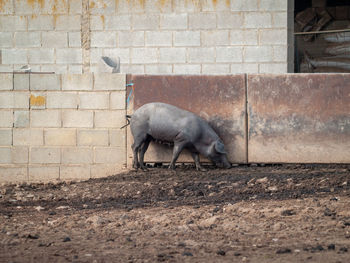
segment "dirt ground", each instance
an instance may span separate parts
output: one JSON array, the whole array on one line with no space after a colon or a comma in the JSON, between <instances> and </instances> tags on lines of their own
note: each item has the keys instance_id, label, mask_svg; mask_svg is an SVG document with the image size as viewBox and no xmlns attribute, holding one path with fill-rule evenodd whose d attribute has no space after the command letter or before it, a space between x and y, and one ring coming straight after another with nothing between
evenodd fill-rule
<instances>
[{"instance_id":1,"label":"dirt ground","mask_svg":"<svg viewBox=\"0 0 350 263\"><path fill-rule=\"evenodd\" d=\"M151 168L148 172L132 171L109 177L81 182L5 185L0 186L0 262L260 262L350 262L350 165L270 165L266 166L237 166L227 170L209 168L209 172L196 172L193 167L181 166L175 172L162 168Z\"/></svg>"}]
</instances>

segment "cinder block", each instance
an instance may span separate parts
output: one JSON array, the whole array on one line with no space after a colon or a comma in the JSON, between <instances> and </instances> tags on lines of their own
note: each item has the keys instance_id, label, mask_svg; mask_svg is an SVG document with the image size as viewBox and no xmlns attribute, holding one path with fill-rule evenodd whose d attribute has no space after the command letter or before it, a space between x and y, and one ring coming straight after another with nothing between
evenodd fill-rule
<instances>
[{"instance_id":1,"label":"cinder block","mask_svg":"<svg viewBox=\"0 0 350 263\"><path fill-rule=\"evenodd\" d=\"M93 84L93 75L91 74L65 74L63 75L62 76L62 90L92 90Z\"/></svg>"},{"instance_id":2,"label":"cinder block","mask_svg":"<svg viewBox=\"0 0 350 263\"><path fill-rule=\"evenodd\" d=\"M92 149L90 148L64 148L62 151L62 163L65 164L88 164L92 163L93 158L92 157Z\"/></svg>"},{"instance_id":3,"label":"cinder block","mask_svg":"<svg viewBox=\"0 0 350 263\"><path fill-rule=\"evenodd\" d=\"M144 74L144 70L145 66L141 64L142 65L128 64L121 64L121 72L131 74ZM159 64L155 64L153 65L157 65Z\"/></svg>"},{"instance_id":4,"label":"cinder block","mask_svg":"<svg viewBox=\"0 0 350 263\"><path fill-rule=\"evenodd\" d=\"M30 90L60 90L60 76L56 74L31 74L30 79Z\"/></svg>"},{"instance_id":5,"label":"cinder block","mask_svg":"<svg viewBox=\"0 0 350 263\"><path fill-rule=\"evenodd\" d=\"M125 110L115 110L113 111L95 111L95 117L94 124L95 122L95 127L102 128L119 128L126 124L125 114Z\"/></svg>"},{"instance_id":6,"label":"cinder block","mask_svg":"<svg viewBox=\"0 0 350 263\"><path fill-rule=\"evenodd\" d=\"M74 74L81 74L83 73L83 69L82 65L68 65L68 72Z\"/></svg>"},{"instance_id":7,"label":"cinder block","mask_svg":"<svg viewBox=\"0 0 350 263\"><path fill-rule=\"evenodd\" d=\"M8 146L12 145L12 129L0 129L0 146Z\"/></svg>"},{"instance_id":8,"label":"cinder block","mask_svg":"<svg viewBox=\"0 0 350 263\"><path fill-rule=\"evenodd\" d=\"M148 74L172 74L172 65L160 64L162 65L145 65L145 73Z\"/></svg>"},{"instance_id":9,"label":"cinder block","mask_svg":"<svg viewBox=\"0 0 350 263\"><path fill-rule=\"evenodd\" d=\"M287 11L288 5L288 1L270 0L261 0L260 2L260 6L259 10L266 11Z\"/></svg>"},{"instance_id":10,"label":"cinder block","mask_svg":"<svg viewBox=\"0 0 350 263\"><path fill-rule=\"evenodd\" d=\"M203 64L202 67L202 74L206 74L210 75L215 74L217 75L222 74L226 74L230 73L230 65L228 64L220 64L214 63L216 64Z\"/></svg>"},{"instance_id":11,"label":"cinder block","mask_svg":"<svg viewBox=\"0 0 350 263\"><path fill-rule=\"evenodd\" d=\"M214 29L217 27L216 14L214 13L195 13L189 15L189 29Z\"/></svg>"},{"instance_id":12,"label":"cinder block","mask_svg":"<svg viewBox=\"0 0 350 263\"><path fill-rule=\"evenodd\" d=\"M11 32L0 32L0 47L3 48L9 48L13 47L13 33Z\"/></svg>"},{"instance_id":13,"label":"cinder block","mask_svg":"<svg viewBox=\"0 0 350 263\"><path fill-rule=\"evenodd\" d=\"M190 65L186 64L180 65L182 64L175 64L174 67L174 74L200 74L201 72L201 65L195 65L197 64Z\"/></svg>"},{"instance_id":14,"label":"cinder block","mask_svg":"<svg viewBox=\"0 0 350 263\"><path fill-rule=\"evenodd\" d=\"M30 74L14 74L14 80L13 78L14 84L14 90L29 90L29 78Z\"/></svg>"},{"instance_id":15,"label":"cinder block","mask_svg":"<svg viewBox=\"0 0 350 263\"><path fill-rule=\"evenodd\" d=\"M6 32L25 31L27 28L27 18L24 16L19 16L8 15L4 16L0 16L0 31L2 32Z\"/></svg>"},{"instance_id":16,"label":"cinder block","mask_svg":"<svg viewBox=\"0 0 350 263\"><path fill-rule=\"evenodd\" d=\"M43 145L43 130L41 129L13 129L13 145L16 146L26 146L31 145L38 146Z\"/></svg>"},{"instance_id":17,"label":"cinder block","mask_svg":"<svg viewBox=\"0 0 350 263\"><path fill-rule=\"evenodd\" d=\"M41 40L40 33L41 32L15 32L14 37L15 46L21 48L26 47L40 47L41 45L40 38Z\"/></svg>"},{"instance_id":18,"label":"cinder block","mask_svg":"<svg viewBox=\"0 0 350 263\"><path fill-rule=\"evenodd\" d=\"M179 31L174 33L174 46L185 46L183 47L192 46L200 46L201 43L200 38L200 31Z\"/></svg>"},{"instance_id":19,"label":"cinder block","mask_svg":"<svg viewBox=\"0 0 350 263\"><path fill-rule=\"evenodd\" d=\"M188 27L188 15L185 13L173 13L169 14L161 14L160 19L160 28L163 30L178 30L187 29Z\"/></svg>"},{"instance_id":20,"label":"cinder block","mask_svg":"<svg viewBox=\"0 0 350 263\"><path fill-rule=\"evenodd\" d=\"M244 27L247 28L255 28L253 29L262 28L270 28L272 25L272 18L270 13L250 12L246 12L248 13L244 13Z\"/></svg>"},{"instance_id":21,"label":"cinder block","mask_svg":"<svg viewBox=\"0 0 350 263\"><path fill-rule=\"evenodd\" d=\"M60 148L55 148L49 147L51 148L37 147L32 147L30 150L30 163L35 164L45 164L60 163L61 161L61 152Z\"/></svg>"},{"instance_id":22,"label":"cinder block","mask_svg":"<svg viewBox=\"0 0 350 263\"><path fill-rule=\"evenodd\" d=\"M110 145L114 147L126 147L126 130L124 129L110 129L109 132L109 137Z\"/></svg>"},{"instance_id":23,"label":"cinder block","mask_svg":"<svg viewBox=\"0 0 350 263\"><path fill-rule=\"evenodd\" d=\"M29 112L28 110L26 111L14 111L14 125L12 125L16 128L22 128L29 127L30 122L29 119Z\"/></svg>"},{"instance_id":24,"label":"cinder block","mask_svg":"<svg viewBox=\"0 0 350 263\"><path fill-rule=\"evenodd\" d=\"M115 92L111 92L110 97L110 108L116 110L124 110L126 105L126 96L125 91L117 91Z\"/></svg>"},{"instance_id":25,"label":"cinder block","mask_svg":"<svg viewBox=\"0 0 350 263\"><path fill-rule=\"evenodd\" d=\"M0 113L0 127L3 128L9 128L13 127L13 111L11 110L1 110Z\"/></svg>"},{"instance_id":26,"label":"cinder block","mask_svg":"<svg viewBox=\"0 0 350 263\"><path fill-rule=\"evenodd\" d=\"M178 0L174 0L174 11L177 13L183 13L196 12L200 12L201 10L201 2L203 1L188 1Z\"/></svg>"},{"instance_id":27,"label":"cinder block","mask_svg":"<svg viewBox=\"0 0 350 263\"><path fill-rule=\"evenodd\" d=\"M201 63L214 62L215 60L215 48L211 48L188 48L188 55L187 53L188 58L188 62L195 63Z\"/></svg>"},{"instance_id":28,"label":"cinder block","mask_svg":"<svg viewBox=\"0 0 350 263\"><path fill-rule=\"evenodd\" d=\"M12 160L11 147L0 147L0 164L11 164L12 162Z\"/></svg>"},{"instance_id":29,"label":"cinder block","mask_svg":"<svg viewBox=\"0 0 350 263\"><path fill-rule=\"evenodd\" d=\"M257 63L241 63L239 64L231 64L231 72L232 74L245 73L258 73L259 71L259 64Z\"/></svg>"},{"instance_id":30,"label":"cinder block","mask_svg":"<svg viewBox=\"0 0 350 263\"><path fill-rule=\"evenodd\" d=\"M73 180L71 179L78 180L91 179L90 170L90 166L88 165L84 165L82 166L61 166L60 169L60 179L63 180Z\"/></svg>"},{"instance_id":31,"label":"cinder block","mask_svg":"<svg viewBox=\"0 0 350 263\"><path fill-rule=\"evenodd\" d=\"M68 32L68 46L71 47L81 47L82 44L81 39L81 33L79 32Z\"/></svg>"},{"instance_id":32,"label":"cinder block","mask_svg":"<svg viewBox=\"0 0 350 263\"><path fill-rule=\"evenodd\" d=\"M112 32L108 31L109 32L91 32L91 47L95 47L99 48L106 47L116 47L117 45L117 36L116 32Z\"/></svg>"},{"instance_id":33,"label":"cinder block","mask_svg":"<svg viewBox=\"0 0 350 263\"><path fill-rule=\"evenodd\" d=\"M131 52L131 62L135 64L140 64L157 63L158 61L158 49L156 48L133 48Z\"/></svg>"},{"instance_id":34,"label":"cinder block","mask_svg":"<svg viewBox=\"0 0 350 263\"><path fill-rule=\"evenodd\" d=\"M79 95L79 108L82 109L108 109L109 107L109 93L105 92L80 92Z\"/></svg>"},{"instance_id":35,"label":"cinder block","mask_svg":"<svg viewBox=\"0 0 350 263\"><path fill-rule=\"evenodd\" d=\"M27 180L27 167L0 167L0 182L6 182L10 183L17 182L23 182Z\"/></svg>"},{"instance_id":36,"label":"cinder block","mask_svg":"<svg viewBox=\"0 0 350 263\"><path fill-rule=\"evenodd\" d=\"M111 16L106 16L104 17L105 29L108 30L113 30L117 31L122 30L130 30L131 28L131 16L129 15L116 15L118 16L113 15Z\"/></svg>"},{"instance_id":37,"label":"cinder block","mask_svg":"<svg viewBox=\"0 0 350 263\"><path fill-rule=\"evenodd\" d=\"M273 60L276 62L287 62L288 58L288 50L287 46L283 46L285 45L281 46L273 46Z\"/></svg>"},{"instance_id":38,"label":"cinder block","mask_svg":"<svg viewBox=\"0 0 350 263\"><path fill-rule=\"evenodd\" d=\"M121 164L116 163L112 164L93 164L91 167L91 178L98 178L105 177L117 174L126 169L125 164Z\"/></svg>"},{"instance_id":39,"label":"cinder block","mask_svg":"<svg viewBox=\"0 0 350 263\"><path fill-rule=\"evenodd\" d=\"M233 45L239 45L243 46L250 45L258 45L258 30L252 29L253 30L246 29L248 30L231 30L230 33L230 44Z\"/></svg>"},{"instance_id":40,"label":"cinder block","mask_svg":"<svg viewBox=\"0 0 350 263\"><path fill-rule=\"evenodd\" d=\"M50 15L40 15L38 16L28 16L28 30L31 31L44 31L53 30L54 28L54 16Z\"/></svg>"},{"instance_id":41,"label":"cinder block","mask_svg":"<svg viewBox=\"0 0 350 263\"><path fill-rule=\"evenodd\" d=\"M117 147L97 147L94 149L95 159L95 163L101 163L103 164L108 163L125 164L126 162L126 152L125 148Z\"/></svg>"},{"instance_id":42,"label":"cinder block","mask_svg":"<svg viewBox=\"0 0 350 263\"><path fill-rule=\"evenodd\" d=\"M203 31L201 32L202 46L222 46L229 45L229 31L227 30L222 30L218 31Z\"/></svg>"},{"instance_id":43,"label":"cinder block","mask_svg":"<svg viewBox=\"0 0 350 263\"><path fill-rule=\"evenodd\" d=\"M98 130L95 129L91 130L79 130L78 133L78 145L81 146L108 146L109 142L109 137L108 130Z\"/></svg>"},{"instance_id":44,"label":"cinder block","mask_svg":"<svg viewBox=\"0 0 350 263\"><path fill-rule=\"evenodd\" d=\"M287 73L288 71L288 67L287 62L285 63L261 63L259 67L259 73L269 73L274 74Z\"/></svg>"},{"instance_id":45,"label":"cinder block","mask_svg":"<svg viewBox=\"0 0 350 263\"><path fill-rule=\"evenodd\" d=\"M39 93L35 92L35 93L32 92L30 96L30 109L45 109L46 105L46 93L41 92Z\"/></svg>"},{"instance_id":46,"label":"cinder block","mask_svg":"<svg viewBox=\"0 0 350 263\"><path fill-rule=\"evenodd\" d=\"M65 48L63 47L68 47L68 41L67 32L62 32L51 31L47 32L42 32L42 47L50 47L48 48L56 47Z\"/></svg>"},{"instance_id":47,"label":"cinder block","mask_svg":"<svg viewBox=\"0 0 350 263\"><path fill-rule=\"evenodd\" d=\"M76 130L74 129L67 129L62 128L58 129L46 129L44 132L44 139L45 145L52 146L73 146L77 144L76 135Z\"/></svg>"},{"instance_id":48,"label":"cinder block","mask_svg":"<svg viewBox=\"0 0 350 263\"><path fill-rule=\"evenodd\" d=\"M65 110L62 114L62 119L63 127L85 127L92 128L93 126L93 112L91 111L87 111L69 110Z\"/></svg>"},{"instance_id":49,"label":"cinder block","mask_svg":"<svg viewBox=\"0 0 350 263\"><path fill-rule=\"evenodd\" d=\"M94 74L94 80L95 78L94 86L94 90L125 90L126 80L126 75L124 74L116 74L104 73L100 73L98 74Z\"/></svg>"},{"instance_id":50,"label":"cinder block","mask_svg":"<svg viewBox=\"0 0 350 263\"><path fill-rule=\"evenodd\" d=\"M28 64L27 49L21 49L15 48L17 49L2 49L1 54L2 52L2 64Z\"/></svg>"},{"instance_id":51,"label":"cinder block","mask_svg":"<svg viewBox=\"0 0 350 263\"><path fill-rule=\"evenodd\" d=\"M116 8L116 2L120 2L119 1L109 0L105 0L103 1L98 1L90 2L89 8L89 12L92 14L112 14L115 12Z\"/></svg>"},{"instance_id":52,"label":"cinder block","mask_svg":"<svg viewBox=\"0 0 350 263\"><path fill-rule=\"evenodd\" d=\"M217 21L217 25L218 29L232 29L236 28L237 29L242 28L243 24L243 16L241 12L237 12L233 13L229 12L221 12L219 16L218 14Z\"/></svg>"},{"instance_id":53,"label":"cinder block","mask_svg":"<svg viewBox=\"0 0 350 263\"><path fill-rule=\"evenodd\" d=\"M145 34L146 42L146 46L172 46L172 32L168 31L146 31L146 36Z\"/></svg>"},{"instance_id":54,"label":"cinder block","mask_svg":"<svg viewBox=\"0 0 350 263\"><path fill-rule=\"evenodd\" d=\"M6 109L17 108L24 108L28 109L29 107L29 93L25 92L1 92L0 95L0 108Z\"/></svg>"},{"instance_id":55,"label":"cinder block","mask_svg":"<svg viewBox=\"0 0 350 263\"><path fill-rule=\"evenodd\" d=\"M31 127L60 127L61 125L61 112L58 110L31 110L30 115Z\"/></svg>"},{"instance_id":56,"label":"cinder block","mask_svg":"<svg viewBox=\"0 0 350 263\"><path fill-rule=\"evenodd\" d=\"M272 15L272 24L274 28L283 28L287 29L288 27L288 13L287 11L285 12L273 12Z\"/></svg>"},{"instance_id":57,"label":"cinder block","mask_svg":"<svg viewBox=\"0 0 350 263\"><path fill-rule=\"evenodd\" d=\"M82 0L77 0L73 1L69 1L69 13L72 14L82 14Z\"/></svg>"},{"instance_id":58,"label":"cinder block","mask_svg":"<svg viewBox=\"0 0 350 263\"><path fill-rule=\"evenodd\" d=\"M82 62L82 49L80 48L64 48L62 49L56 49L56 63L61 64L72 64L76 63L77 64L81 64Z\"/></svg>"},{"instance_id":59,"label":"cinder block","mask_svg":"<svg viewBox=\"0 0 350 263\"><path fill-rule=\"evenodd\" d=\"M13 147L11 148L12 152L12 162L16 164L24 164L28 163L29 156L29 152L28 147L24 147L16 146L18 147Z\"/></svg>"},{"instance_id":60,"label":"cinder block","mask_svg":"<svg viewBox=\"0 0 350 263\"><path fill-rule=\"evenodd\" d=\"M50 181L52 180L59 179L60 170L59 166L30 166L28 170L29 170L29 181Z\"/></svg>"},{"instance_id":61,"label":"cinder block","mask_svg":"<svg viewBox=\"0 0 350 263\"><path fill-rule=\"evenodd\" d=\"M78 94L74 92L48 92L47 95L46 106L49 110L50 108L61 109L66 109L68 108L77 109L78 105Z\"/></svg>"},{"instance_id":62,"label":"cinder block","mask_svg":"<svg viewBox=\"0 0 350 263\"><path fill-rule=\"evenodd\" d=\"M13 108L18 109L29 109L29 92L13 92Z\"/></svg>"},{"instance_id":63,"label":"cinder block","mask_svg":"<svg viewBox=\"0 0 350 263\"><path fill-rule=\"evenodd\" d=\"M132 16L132 29L135 30L155 30L159 29L160 19L159 15L155 14L135 14L133 15Z\"/></svg>"},{"instance_id":64,"label":"cinder block","mask_svg":"<svg viewBox=\"0 0 350 263\"><path fill-rule=\"evenodd\" d=\"M287 37L287 30L283 29L267 29L263 30L260 30L260 44L263 45L270 45L268 44L277 45L286 45L288 44Z\"/></svg>"},{"instance_id":65,"label":"cinder block","mask_svg":"<svg viewBox=\"0 0 350 263\"><path fill-rule=\"evenodd\" d=\"M104 30L105 26L105 16L101 15L91 15L90 18L90 29L91 31L100 30Z\"/></svg>"},{"instance_id":66,"label":"cinder block","mask_svg":"<svg viewBox=\"0 0 350 263\"><path fill-rule=\"evenodd\" d=\"M3 1L1 7L0 13L1 15L8 14L13 14L14 12L14 6L12 1Z\"/></svg>"},{"instance_id":67,"label":"cinder block","mask_svg":"<svg viewBox=\"0 0 350 263\"><path fill-rule=\"evenodd\" d=\"M221 11L225 11L230 10L230 1L200 1L201 3L202 11L205 12L211 12L216 11L221 13Z\"/></svg>"},{"instance_id":68,"label":"cinder block","mask_svg":"<svg viewBox=\"0 0 350 263\"><path fill-rule=\"evenodd\" d=\"M174 47L170 48L160 48L160 62L163 63L185 63L186 61L186 48L177 48Z\"/></svg>"},{"instance_id":69,"label":"cinder block","mask_svg":"<svg viewBox=\"0 0 350 263\"><path fill-rule=\"evenodd\" d=\"M258 0L234 0L236 1L231 1L231 11L235 11L239 12L244 11L257 11L258 9Z\"/></svg>"},{"instance_id":70,"label":"cinder block","mask_svg":"<svg viewBox=\"0 0 350 263\"><path fill-rule=\"evenodd\" d=\"M67 74L67 71L68 65L46 64L41 64L41 71L53 74Z\"/></svg>"},{"instance_id":71,"label":"cinder block","mask_svg":"<svg viewBox=\"0 0 350 263\"><path fill-rule=\"evenodd\" d=\"M244 48L244 62L268 62L272 61L273 57L273 51L272 46L248 46Z\"/></svg>"},{"instance_id":72,"label":"cinder block","mask_svg":"<svg viewBox=\"0 0 350 263\"><path fill-rule=\"evenodd\" d=\"M144 46L145 44L145 40L144 31L134 31L136 32L130 31L121 31L123 32L118 32L118 46L121 47L129 47Z\"/></svg>"},{"instance_id":73,"label":"cinder block","mask_svg":"<svg viewBox=\"0 0 350 263\"><path fill-rule=\"evenodd\" d=\"M56 25L55 23L56 30L62 30L70 32L73 31L80 31L81 29L81 16L79 15L60 15L56 16Z\"/></svg>"},{"instance_id":74,"label":"cinder block","mask_svg":"<svg viewBox=\"0 0 350 263\"><path fill-rule=\"evenodd\" d=\"M242 62L243 58L242 57L243 51L241 47L217 47L216 50L216 61L219 62Z\"/></svg>"},{"instance_id":75,"label":"cinder block","mask_svg":"<svg viewBox=\"0 0 350 263\"><path fill-rule=\"evenodd\" d=\"M0 74L0 90L13 90L13 74L7 73L3 73L5 74Z\"/></svg>"}]
</instances>

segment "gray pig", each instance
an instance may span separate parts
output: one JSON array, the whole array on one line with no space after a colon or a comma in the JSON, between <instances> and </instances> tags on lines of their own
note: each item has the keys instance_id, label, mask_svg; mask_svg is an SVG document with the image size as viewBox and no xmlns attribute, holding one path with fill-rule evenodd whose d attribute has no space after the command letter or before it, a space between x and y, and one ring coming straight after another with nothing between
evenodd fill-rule
<instances>
[{"instance_id":1,"label":"gray pig","mask_svg":"<svg viewBox=\"0 0 350 263\"><path fill-rule=\"evenodd\" d=\"M144 105L135 111L130 122L131 128L131 132L134 138L134 142L132 148L134 157L133 166L136 169L140 168L146 170L144 163L144 155L149 145L152 140L160 142L174 144L173 154L169 169L175 169L175 164L178 157L182 150L186 148L190 151L195 163L197 170L206 171L200 164L199 159L199 153L211 160L215 164L220 165L226 168L230 168L231 166L227 158L223 143L219 137L206 121L194 114L171 105L163 103L150 103Z\"/></svg>"}]
</instances>

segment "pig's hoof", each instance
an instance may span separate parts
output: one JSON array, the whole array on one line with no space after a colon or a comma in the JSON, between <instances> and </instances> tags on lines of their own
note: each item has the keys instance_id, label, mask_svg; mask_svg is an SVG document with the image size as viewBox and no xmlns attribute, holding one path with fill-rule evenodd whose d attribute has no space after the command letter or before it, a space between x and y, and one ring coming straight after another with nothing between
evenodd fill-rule
<instances>
[{"instance_id":1,"label":"pig's hoof","mask_svg":"<svg viewBox=\"0 0 350 263\"><path fill-rule=\"evenodd\" d=\"M175 168L175 165L169 165L168 169L171 170L175 170L176 166Z\"/></svg>"},{"instance_id":2,"label":"pig's hoof","mask_svg":"<svg viewBox=\"0 0 350 263\"><path fill-rule=\"evenodd\" d=\"M148 171L148 168L144 167L140 168L143 170L141 171Z\"/></svg>"},{"instance_id":3,"label":"pig's hoof","mask_svg":"<svg viewBox=\"0 0 350 263\"><path fill-rule=\"evenodd\" d=\"M207 172L207 169L206 169L202 167L196 170L203 172Z\"/></svg>"}]
</instances>

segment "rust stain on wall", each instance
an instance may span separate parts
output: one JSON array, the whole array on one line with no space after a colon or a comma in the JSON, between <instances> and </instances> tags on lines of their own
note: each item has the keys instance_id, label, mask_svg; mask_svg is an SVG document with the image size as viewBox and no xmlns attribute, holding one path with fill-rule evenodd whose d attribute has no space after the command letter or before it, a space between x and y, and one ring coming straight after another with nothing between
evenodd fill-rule
<instances>
[{"instance_id":1,"label":"rust stain on wall","mask_svg":"<svg viewBox=\"0 0 350 263\"><path fill-rule=\"evenodd\" d=\"M100 16L103 26L104 29L105 27L105 16L103 15Z\"/></svg>"},{"instance_id":2,"label":"rust stain on wall","mask_svg":"<svg viewBox=\"0 0 350 263\"><path fill-rule=\"evenodd\" d=\"M45 4L45 0L27 0L27 3L33 7L34 7L35 3L38 3L40 6L40 8L43 8Z\"/></svg>"},{"instance_id":3,"label":"rust stain on wall","mask_svg":"<svg viewBox=\"0 0 350 263\"><path fill-rule=\"evenodd\" d=\"M46 100L45 97L41 96L37 96L31 95L30 98L30 105L33 106L41 106L45 105Z\"/></svg>"}]
</instances>

